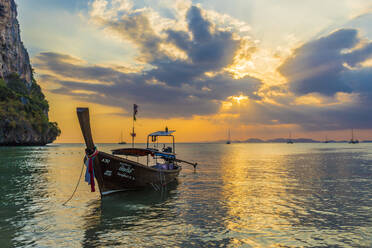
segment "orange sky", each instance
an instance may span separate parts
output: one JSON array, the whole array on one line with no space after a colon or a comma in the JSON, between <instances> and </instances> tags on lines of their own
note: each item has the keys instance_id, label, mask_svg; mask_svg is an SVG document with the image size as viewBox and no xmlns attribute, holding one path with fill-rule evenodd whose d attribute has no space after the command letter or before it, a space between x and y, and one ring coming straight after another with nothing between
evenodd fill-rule
<instances>
[{"instance_id":1,"label":"orange sky","mask_svg":"<svg viewBox=\"0 0 372 248\"><path fill-rule=\"evenodd\" d=\"M228 120L223 122L208 120L208 118L196 117L189 119L157 119L141 118L141 106L139 106L139 112L135 126L137 136L135 142L144 143L148 134L155 131L162 130L167 126L170 130L176 130L175 136L177 142L202 142L226 140L229 127L231 130L231 136L232 140L243 140L251 138L269 139L278 138L287 138L290 131L292 134L292 138L312 138L318 140L324 140L327 135L327 139L342 140L350 140L351 130L329 131L319 131L309 132L298 130L300 128L293 125L280 125L276 126L270 125L266 126L262 125L241 125L239 126L229 125ZM76 113L76 107L90 107L90 112L91 124L94 140L96 143L115 143L119 141L122 132L125 141L129 143L131 140L130 134L132 126L132 118L119 116L114 114L117 109L111 108L97 104L75 101L71 97L55 95L46 91L45 92L51 106L49 116L52 121L57 121L62 131L61 136L57 138L56 143L81 143L83 140ZM372 139L371 130L365 129L353 131L356 138L365 139Z\"/></svg>"},{"instance_id":2,"label":"orange sky","mask_svg":"<svg viewBox=\"0 0 372 248\"><path fill-rule=\"evenodd\" d=\"M50 119L57 122L63 133L55 142L83 142L75 111L76 107L90 107L93 137L96 142L118 142L122 131L126 141L130 141L129 134L132 126L131 107L133 103L139 104L138 120L136 124L137 142L145 142L148 133L162 129L166 126L176 130L177 142L199 142L225 140L230 128L232 140L285 138L291 132L293 138L333 139L340 140L350 139L350 129L355 127L355 136L360 139L372 139L372 126L369 122L366 105L370 104L372 97L363 85L365 76L372 68L372 57L369 51L371 45L372 31L368 24L372 18L371 5L362 0L318 1L295 3L283 0L279 9L277 3L256 1L238 2L228 5L223 1L149 1L145 4L129 0L65 1L57 4L40 0L31 1L17 0L22 39L29 52L38 82L41 86L50 104ZM321 50L336 40L341 47L323 57L331 49ZM276 22L268 21L267 15L275 17Z\"/></svg>"}]
</instances>

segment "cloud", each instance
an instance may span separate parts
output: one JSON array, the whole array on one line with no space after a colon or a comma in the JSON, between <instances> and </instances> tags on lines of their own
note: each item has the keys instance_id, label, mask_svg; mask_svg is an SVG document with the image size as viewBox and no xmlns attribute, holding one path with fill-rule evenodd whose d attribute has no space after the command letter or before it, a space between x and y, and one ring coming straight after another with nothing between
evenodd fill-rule
<instances>
[{"instance_id":1,"label":"cloud","mask_svg":"<svg viewBox=\"0 0 372 248\"><path fill-rule=\"evenodd\" d=\"M367 59L372 57L372 42L365 42L359 37L357 29L340 29L328 35L307 43L295 50L292 57L288 58L283 65L280 66L279 70L287 79L290 85L290 89L297 95L304 95L310 93L318 93L330 96L334 95L338 92L352 93L354 90L349 80L345 80L345 75L349 74L352 70L358 70L358 68L354 68ZM358 80L356 72L352 74L356 76L353 80Z\"/></svg>"},{"instance_id":2,"label":"cloud","mask_svg":"<svg viewBox=\"0 0 372 248\"><path fill-rule=\"evenodd\" d=\"M292 124L304 130L312 131L327 130L340 130L354 128L368 129L372 127L372 117L368 114L370 110L367 106L361 106L357 104L341 104L333 106L296 105L276 105L268 103L262 104L263 103L252 102L250 105L250 111L243 111L241 114L240 121L242 122L266 125L269 124Z\"/></svg>"},{"instance_id":3,"label":"cloud","mask_svg":"<svg viewBox=\"0 0 372 248\"><path fill-rule=\"evenodd\" d=\"M141 115L145 117L164 118L180 117L189 118L195 115L210 117L218 115L237 116L234 120L242 124L277 125L296 125L308 130L319 130L353 128L372 128L372 119L369 114L368 106L372 103L371 68L362 64L372 56L372 42L362 38L356 29L341 29L314 40L305 43L294 51L292 55L277 69L287 80L287 84L275 85L264 84L258 79L244 75L238 79L229 74L228 69L240 55L249 60L259 48L245 36L241 37L234 27L229 29L226 22L223 28L211 17L211 13L198 6L187 5L170 17L163 17L153 9L147 8L136 9L129 1L117 1L95 0L89 16L93 22L110 33L134 44L138 50L138 60L141 64L141 69L134 70L107 65L93 65L83 60L65 54L55 53L42 53L35 57L34 64L42 79L46 79L59 87L50 90L54 93L72 96L76 99L121 108L126 112L135 102L141 106ZM241 96L245 99L241 105L234 103L231 96ZM232 104L227 109L222 108L227 101Z\"/></svg>"},{"instance_id":4,"label":"cloud","mask_svg":"<svg viewBox=\"0 0 372 248\"><path fill-rule=\"evenodd\" d=\"M250 103L250 111L241 113L241 121L262 124L267 124L274 120L278 124L294 124L306 130L330 130L352 128L372 128L372 117L370 113L370 107L372 103L372 67L362 66L364 62L372 57L372 42L359 36L357 29L341 29L320 38L307 42L295 50L292 56L285 61L278 69L288 80L287 86L274 86L261 91L264 97L269 97L270 101ZM260 114L252 116L252 112ZM311 101L309 104L302 100Z\"/></svg>"},{"instance_id":5,"label":"cloud","mask_svg":"<svg viewBox=\"0 0 372 248\"><path fill-rule=\"evenodd\" d=\"M65 78L78 78L86 80L103 82L110 83L117 79L122 75L117 71L108 67L94 66L86 66L84 61L69 55L49 52L45 53L41 53L34 58L33 61L34 66L39 70L47 71Z\"/></svg>"},{"instance_id":6,"label":"cloud","mask_svg":"<svg viewBox=\"0 0 372 248\"><path fill-rule=\"evenodd\" d=\"M120 20L116 21L110 21L104 24L119 34L125 39L129 40L136 44L139 47L140 51L144 57L143 60L146 61L151 61L157 58L163 58L164 54L160 50L161 39L153 30L147 17L144 13L140 13L130 16L123 16Z\"/></svg>"},{"instance_id":7,"label":"cloud","mask_svg":"<svg viewBox=\"0 0 372 248\"><path fill-rule=\"evenodd\" d=\"M139 54L139 60L145 63L144 69L137 71L118 70L115 66L93 65L69 55L56 53L41 53L34 58L34 66L42 74L40 78L46 78L61 87L52 90L53 93L68 95L80 100L129 109L134 102L142 106L142 116L167 118L176 117L183 117L188 118L194 115L208 115L217 113L221 107L222 102L231 96L243 94L253 99L259 99L256 93L262 81L248 76L237 80L223 69L232 63L234 57L240 46L241 40L231 31L222 30L208 19L201 8L191 5L184 14L185 29L179 29L170 25L164 25L171 20L156 15L150 8L136 9L129 3L125 4L120 1L113 1L97 0L92 3L91 17L98 25L127 41L131 41L137 46ZM161 29L155 26L154 16L158 16ZM172 56L175 52L183 53L183 56ZM179 20L173 22L183 22Z\"/></svg>"},{"instance_id":8,"label":"cloud","mask_svg":"<svg viewBox=\"0 0 372 248\"><path fill-rule=\"evenodd\" d=\"M190 77L199 76L203 73L209 71L218 71L232 63L235 54L239 46L241 41L234 39L231 31L221 31L202 15L202 10L195 6L191 6L186 13L185 19L187 26L187 30L176 30L172 27L165 25L163 30L155 31L152 16L154 15L152 10L147 9L133 10L117 19L112 17L108 19L100 18L100 25L109 30L113 31L125 39L131 41L138 47L141 54L140 60L149 64L155 68L152 73L154 77L162 77L158 80L167 80L162 72L165 68L167 74L182 73L178 77L182 79L171 82L166 82L171 84L177 81L184 81L184 77ZM174 47L185 54L185 58L175 58L170 55L176 53ZM168 22L170 21L159 17L159 22ZM175 75L168 78L174 79ZM168 64L173 63L173 65Z\"/></svg>"},{"instance_id":9,"label":"cloud","mask_svg":"<svg viewBox=\"0 0 372 248\"><path fill-rule=\"evenodd\" d=\"M134 73L128 73L116 70L112 68L95 65L81 64L76 65L65 59L71 56L52 53L42 53L35 58L37 69L46 72L40 76L46 78L50 81L57 83L60 87L51 91L58 94L70 95L79 100L98 103L110 106L120 107L124 109L129 109L134 102L141 104L143 110L141 114L148 117L160 117L164 118L179 117L190 117L193 115L207 115L217 113L220 107L222 101L232 95L236 95L242 93L256 99L257 97L254 93L258 88L260 84L259 80L247 77L242 79L236 80L232 79L230 75L223 73L210 77L205 76L198 78L184 78L185 82L175 85L169 85L162 81L158 81L154 74L154 70L146 72ZM161 70L167 70L164 65Z\"/></svg>"},{"instance_id":10,"label":"cloud","mask_svg":"<svg viewBox=\"0 0 372 248\"><path fill-rule=\"evenodd\" d=\"M246 123L260 125L291 125L308 131L331 130L336 130L354 128L360 128L367 129L372 128L372 117L370 113L370 107L372 103L372 67L365 66L365 62L372 58L372 42L360 35L357 29L340 29L314 40L308 41L298 48L292 54L278 69L287 80L286 84L270 86L263 84L258 93L263 99L259 101L249 101L244 108L237 106L227 110L228 113L240 113L240 117L236 121L240 123Z\"/></svg>"}]
</instances>

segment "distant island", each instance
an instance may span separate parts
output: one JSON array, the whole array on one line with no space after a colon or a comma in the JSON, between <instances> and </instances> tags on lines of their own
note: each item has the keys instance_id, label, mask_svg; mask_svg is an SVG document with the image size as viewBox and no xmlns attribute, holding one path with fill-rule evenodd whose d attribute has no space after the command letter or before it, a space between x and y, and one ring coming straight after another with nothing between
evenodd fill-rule
<instances>
[{"instance_id":1,"label":"distant island","mask_svg":"<svg viewBox=\"0 0 372 248\"><path fill-rule=\"evenodd\" d=\"M60 133L57 123L53 122L49 122L48 111L49 113L49 105L40 87L36 82L33 76L33 70L30 63L28 53L21 40L16 7L14 0L0 0L0 70L0 145L43 145L53 142Z\"/></svg>"},{"instance_id":2,"label":"distant island","mask_svg":"<svg viewBox=\"0 0 372 248\"><path fill-rule=\"evenodd\" d=\"M232 140L231 143L286 143L288 142L288 138L281 138L271 139L265 140L257 138L249 138L251 139L243 140ZM324 143L324 141L320 141L307 138L298 138L296 139L292 139L293 143ZM350 141L346 140L327 140L328 143L347 143ZM225 143L225 141L223 140L217 140L219 141L207 142L208 143ZM366 141L361 141L361 143L372 143L372 141L370 140L364 140Z\"/></svg>"},{"instance_id":3,"label":"distant island","mask_svg":"<svg viewBox=\"0 0 372 248\"><path fill-rule=\"evenodd\" d=\"M258 138L253 138L243 141L239 141L237 142L252 143L286 143L288 142L288 138L279 138L266 140L256 139ZM322 143L322 141L319 141L307 138L298 138L296 139L292 139L293 143ZM337 142L335 141L328 141L331 142Z\"/></svg>"}]
</instances>

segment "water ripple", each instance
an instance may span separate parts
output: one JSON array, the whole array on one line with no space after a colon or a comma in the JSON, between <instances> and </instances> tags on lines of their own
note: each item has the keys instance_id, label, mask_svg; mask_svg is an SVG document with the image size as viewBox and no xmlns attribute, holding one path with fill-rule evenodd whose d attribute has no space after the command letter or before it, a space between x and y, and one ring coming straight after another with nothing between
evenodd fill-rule
<instances>
[{"instance_id":1,"label":"water ripple","mask_svg":"<svg viewBox=\"0 0 372 248\"><path fill-rule=\"evenodd\" d=\"M318 147L324 144L297 144L290 146L283 144L181 144L176 148L183 159L197 161L199 165L196 172L190 167L184 166L177 184L171 185L161 192L148 191L130 192L109 196L101 200L98 193L90 193L87 185L82 183L72 201L66 206L61 205L71 194L80 172L83 147L79 145L56 145L38 148L26 147L12 148L0 147L0 185L3 192L0 196L0 237L3 247L213 247L315 247L341 246L346 247L372 247L372 154L372 144L362 144L352 147L347 144L329 144L325 147ZM108 151L118 146L112 145L101 145L99 149Z\"/></svg>"}]
</instances>

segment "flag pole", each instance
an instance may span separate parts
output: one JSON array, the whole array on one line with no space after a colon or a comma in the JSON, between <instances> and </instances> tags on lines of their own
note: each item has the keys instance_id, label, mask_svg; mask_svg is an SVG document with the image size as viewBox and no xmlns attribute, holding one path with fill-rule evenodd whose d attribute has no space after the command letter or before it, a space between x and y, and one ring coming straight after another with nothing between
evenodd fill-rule
<instances>
[{"instance_id":1,"label":"flag pole","mask_svg":"<svg viewBox=\"0 0 372 248\"><path fill-rule=\"evenodd\" d=\"M132 135L132 148L134 148L134 135L135 137L134 128L134 118L133 120L132 132L131 137Z\"/></svg>"},{"instance_id":2,"label":"flag pole","mask_svg":"<svg viewBox=\"0 0 372 248\"><path fill-rule=\"evenodd\" d=\"M138 111L138 105L134 104L133 105L133 123L131 137L132 135L132 148L134 148L134 139L136 135L134 127L134 123L136 120L136 115Z\"/></svg>"}]
</instances>

